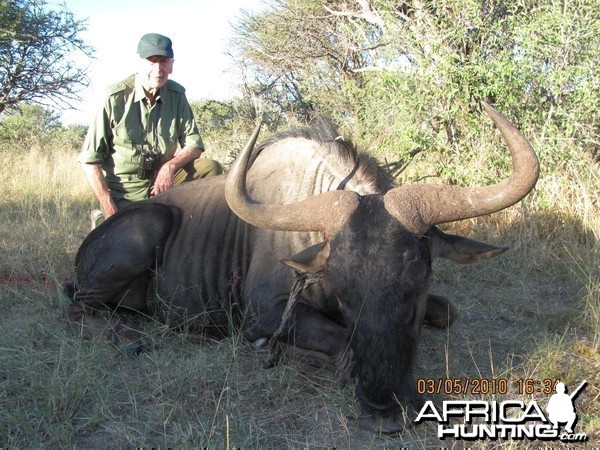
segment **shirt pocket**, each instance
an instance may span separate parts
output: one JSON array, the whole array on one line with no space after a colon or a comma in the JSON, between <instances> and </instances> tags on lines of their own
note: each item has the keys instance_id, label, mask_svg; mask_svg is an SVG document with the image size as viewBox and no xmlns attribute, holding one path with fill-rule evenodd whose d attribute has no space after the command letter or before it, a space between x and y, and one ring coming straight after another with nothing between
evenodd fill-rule
<instances>
[{"instance_id":1,"label":"shirt pocket","mask_svg":"<svg viewBox=\"0 0 600 450\"><path fill-rule=\"evenodd\" d=\"M175 153L178 147L178 134L175 122L174 120L170 121L166 121L164 116L161 121L159 129L161 134L159 137L159 145L161 154L161 158L163 162L167 161L171 159Z\"/></svg>"},{"instance_id":2,"label":"shirt pocket","mask_svg":"<svg viewBox=\"0 0 600 450\"><path fill-rule=\"evenodd\" d=\"M135 116L134 111L130 110L128 114L125 115L121 121L114 126L113 130L115 154L112 156L115 160L115 166L119 165L125 168L127 173L136 171L139 166L142 156L142 152L150 152L152 148L139 122L139 117Z\"/></svg>"}]
</instances>

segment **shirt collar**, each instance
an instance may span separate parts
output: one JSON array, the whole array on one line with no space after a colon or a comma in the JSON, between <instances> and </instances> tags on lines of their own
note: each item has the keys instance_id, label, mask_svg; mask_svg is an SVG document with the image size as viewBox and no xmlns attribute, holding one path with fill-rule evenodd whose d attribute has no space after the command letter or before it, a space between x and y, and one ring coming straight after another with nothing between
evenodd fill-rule
<instances>
[{"instance_id":1,"label":"shirt collar","mask_svg":"<svg viewBox=\"0 0 600 450\"><path fill-rule=\"evenodd\" d=\"M134 102L138 102L143 100L143 99L147 98L143 87L138 79L137 75L135 78L134 97ZM160 89L157 94L156 98L156 102L162 102L161 98L162 94L162 91L166 91L166 89Z\"/></svg>"}]
</instances>

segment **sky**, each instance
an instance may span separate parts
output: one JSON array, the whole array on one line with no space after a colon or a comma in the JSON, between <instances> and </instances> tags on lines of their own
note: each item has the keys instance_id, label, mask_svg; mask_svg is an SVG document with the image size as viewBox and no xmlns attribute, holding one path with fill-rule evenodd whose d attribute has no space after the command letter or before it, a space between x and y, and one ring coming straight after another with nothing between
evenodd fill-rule
<instances>
[{"instance_id":1,"label":"sky","mask_svg":"<svg viewBox=\"0 0 600 450\"><path fill-rule=\"evenodd\" d=\"M216 99L226 99L235 94L235 78L226 72L232 61L225 55L227 42L231 34L231 25L240 15L242 9L254 11L261 9L261 0L47 0L49 6L60 8L62 4L79 20L87 20L87 30L79 35L86 43L95 49L95 59L80 58L82 66L87 67L91 85L80 93L82 100L75 111L68 110L62 111L63 124L90 124L103 101L106 87L134 73L138 57L136 53L139 37L153 31L172 38L175 62L171 78L184 86L190 101L207 98Z\"/></svg>"}]
</instances>

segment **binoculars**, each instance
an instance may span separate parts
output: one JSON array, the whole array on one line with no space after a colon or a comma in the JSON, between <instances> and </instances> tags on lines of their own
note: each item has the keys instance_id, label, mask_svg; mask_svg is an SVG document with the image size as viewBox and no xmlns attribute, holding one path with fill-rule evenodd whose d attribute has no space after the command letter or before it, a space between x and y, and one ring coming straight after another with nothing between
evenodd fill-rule
<instances>
[{"instance_id":1,"label":"binoculars","mask_svg":"<svg viewBox=\"0 0 600 450\"><path fill-rule=\"evenodd\" d=\"M138 175L139 179L152 180L155 178L160 167L159 155L149 152L142 152L141 156L140 165L138 169Z\"/></svg>"}]
</instances>

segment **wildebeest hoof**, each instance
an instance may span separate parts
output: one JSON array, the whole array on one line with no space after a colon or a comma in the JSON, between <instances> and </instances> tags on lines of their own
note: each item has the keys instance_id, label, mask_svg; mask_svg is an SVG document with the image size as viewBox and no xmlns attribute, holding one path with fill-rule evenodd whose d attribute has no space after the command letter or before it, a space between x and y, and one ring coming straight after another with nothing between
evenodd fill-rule
<instances>
[{"instance_id":1,"label":"wildebeest hoof","mask_svg":"<svg viewBox=\"0 0 600 450\"><path fill-rule=\"evenodd\" d=\"M262 337L252 342L252 347L253 347L255 351L265 351L267 345L269 341L269 339L265 337Z\"/></svg>"}]
</instances>

